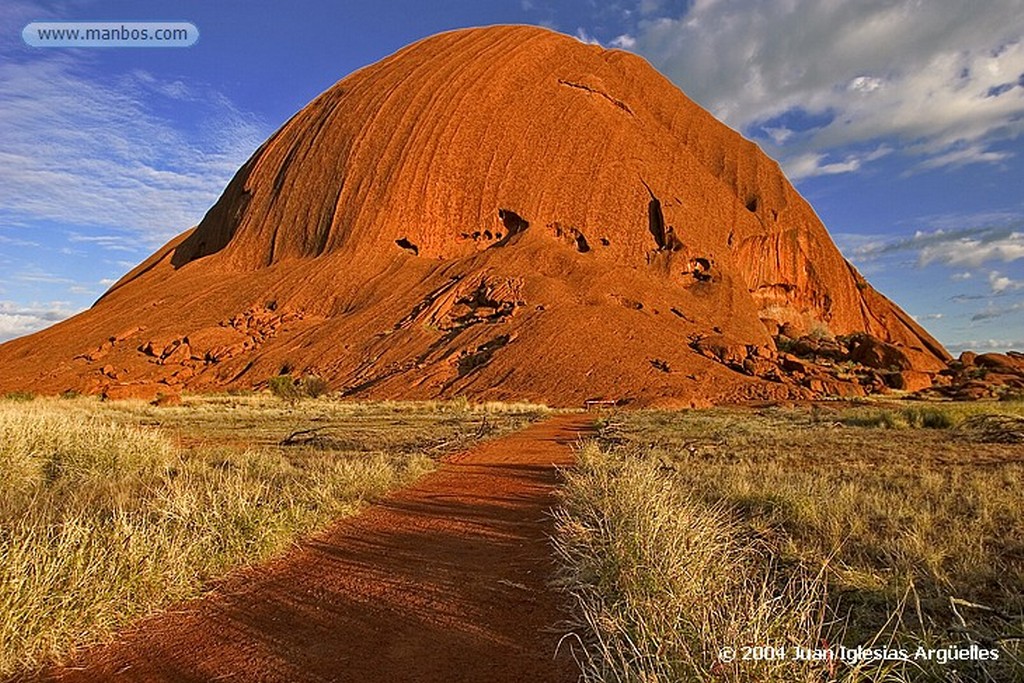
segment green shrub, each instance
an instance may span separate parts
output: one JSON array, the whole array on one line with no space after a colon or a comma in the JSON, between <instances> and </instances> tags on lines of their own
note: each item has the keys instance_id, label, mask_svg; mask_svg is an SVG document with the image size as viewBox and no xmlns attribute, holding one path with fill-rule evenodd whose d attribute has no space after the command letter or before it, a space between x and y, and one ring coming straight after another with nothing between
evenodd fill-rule
<instances>
[{"instance_id":1,"label":"green shrub","mask_svg":"<svg viewBox=\"0 0 1024 683\"><path fill-rule=\"evenodd\" d=\"M273 377L268 381L268 387L272 394L279 398L292 401L297 400L300 396L299 388L291 375L286 374Z\"/></svg>"},{"instance_id":2,"label":"green shrub","mask_svg":"<svg viewBox=\"0 0 1024 683\"><path fill-rule=\"evenodd\" d=\"M307 375L297 380L289 374L283 374L271 378L268 382L268 387L273 395L284 400L293 401L303 398L317 398L329 392L329 386L326 380L316 375Z\"/></svg>"},{"instance_id":3,"label":"green shrub","mask_svg":"<svg viewBox=\"0 0 1024 683\"><path fill-rule=\"evenodd\" d=\"M459 395L454 397L448 402L451 410L462 413L467 412L471 409L471 404L467 397L463 395Z\"/></svg>"},{"instance_id":4,"label":"green shrub","mask_svg":"<svg viewBox=\"0 0 1024 683\"><path fill-rule=\"evenodd\" d=\"M948 429L956 426L956 421L950 413L939 408L933 407L914 407L904 409L902 412L910 426L934 429Z\"/></svg>"},{"instance_id":5,"label":"green shrub","mask_svg":"<svg viewBox=\"0 0 1024 683\"><path fill-rule=\"evenodd\" d=\"M887 409L878 409L876 410L853 410L841 417L841 422L849 426L896 429L909 427L906 415L902 413Z\"/></svg>"}]
</instances>

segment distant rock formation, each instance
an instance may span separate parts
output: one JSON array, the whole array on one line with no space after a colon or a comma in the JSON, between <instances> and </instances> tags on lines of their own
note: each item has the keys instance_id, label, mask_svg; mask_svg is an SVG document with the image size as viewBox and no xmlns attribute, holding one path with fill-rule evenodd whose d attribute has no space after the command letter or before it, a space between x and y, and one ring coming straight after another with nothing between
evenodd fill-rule
<instances>
[{"instance_id":1,"label":"distant rock formation","mask_svg":"<svg viewBox=\"0 0 1024 683\"><path fill-rule=\"evenodd\" d=\"M587 44L538 27L504 26L449 32L420 41L343 79L299 112L253 154L198 226L173 240L120 280L90 310L41 332L0 346L0 390L81 391L123 396L261 386L278 373L318 375L349 397L524 399L571 406L593 398L648 404L693 405L758 398L802 398L868 390L876 381L819 374L775 343L778 336L860 339L848 352L861 366L897 373L879 381L907 389L926 387L951 359L940 344L845 262L811 208L759 148L710 116L637 55Z\"/></svg>"},{"instance_id":2,"label":"distant rock formation","mask_svg":"<svg viewBox=\"0 0 1024 683\"><path fill-rule=\"evenodd\" d=\"M935 377L933 386L921 393L931 395L959 400L998 399L1007 400L1013 399L1020 400L1024 399L1024 353L1013 351L1006 353L990 353L978 354L971 352L963 352L958 359L950 362L948 368Z\"/></svg>"}]
</instances>

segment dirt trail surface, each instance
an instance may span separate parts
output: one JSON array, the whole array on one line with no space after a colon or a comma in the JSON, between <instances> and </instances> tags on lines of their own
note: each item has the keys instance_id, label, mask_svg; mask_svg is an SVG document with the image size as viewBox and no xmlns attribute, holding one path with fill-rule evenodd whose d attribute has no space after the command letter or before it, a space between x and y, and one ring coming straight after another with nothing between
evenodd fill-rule
<instances>
[{"instance_id":1,"label":"dirt trail surface","mask_svg":"<svg viewBox=\"0 0 1024 683\"><path fill-rule=\"evenodd\" d=\"M566 644L558 649L559 595L547 587L552 567L547 537L558 467L572 464L571 445L590 422L585 415L556 417L449 458L439 470L307 542L278 561L236 573L210 595L151 618L110 645L89 650L68 667L47 671L40 680L81 681L393 681L575 681L579 673Z\"/></svg>"}]
</instances>

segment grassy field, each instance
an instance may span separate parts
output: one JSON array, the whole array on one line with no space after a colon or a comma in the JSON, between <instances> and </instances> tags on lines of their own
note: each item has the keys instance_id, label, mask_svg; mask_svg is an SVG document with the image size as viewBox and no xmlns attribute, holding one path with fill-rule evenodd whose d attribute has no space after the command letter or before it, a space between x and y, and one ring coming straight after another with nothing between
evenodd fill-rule
<instances>
[{"instance_id":1,"label":"grassy field","mask_svg":"<svg viewBox=\"0 0 1024 683\"><path fill-rule=\"evenodd\" d=\"M143 402L101 402L92 398L38 399L20 395L0 403L0 676L58 659L77 646L102 640L135 618L201 592L210 580L236 567L264 559L333 519L353 513L366 501L414 480L434 467L437 458L482 438L514 429L547 412L539 406L491 404L473 407L463 400L444 403L352 403L320 399L284 401L263 395L186 398L182 406L157 408Z\"/></svg>"},{"instance_id":2,"label":"grassy field","mask_svg":"<svg viewBox=\"0 0 1024 683\"><path fill-rule=\"evenodd\" d=\"M568 473L556 540L564 585L574 598L576 625L587 644L587 679L626 681L882 681L1024 681L1021 641L1024 627L1024 407L1019 402L962 405L914 404L784 409L618 413L602 421L599 438L581 451L579 468ZM845 653L847 662L798 659L816 652L843 655L838 647L907 651L909 661L882 661L855 651ZM938 661L970 647L998 653L998 661ZM982 418L987 413L1003 413L1007 418Z\"/></svg>"}]
</instances>

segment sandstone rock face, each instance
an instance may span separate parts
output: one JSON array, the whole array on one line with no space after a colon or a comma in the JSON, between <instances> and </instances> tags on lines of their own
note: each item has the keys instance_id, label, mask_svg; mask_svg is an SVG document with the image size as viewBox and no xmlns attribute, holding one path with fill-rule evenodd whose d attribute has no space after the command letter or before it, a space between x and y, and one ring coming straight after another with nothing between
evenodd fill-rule
<instances>
[{"instance_id":1,"label":"sandstone rock face","mask_svg":"<svg viewBox=\"0 0 1024 683\"><path fill-rule=\"evenodd\" d=\"M428 38L345 78L300 111L254 153L197 227L180 235L119 281L91 310L42 332L0 346L0 390L123 392L117 384L152 383L178 391L261 385L277 373L316 374L347 395L358 397L528 399L566 406L597 397L646 404L696 404L752 398L795 398L848 391L820 378L793 381L780 366L773 336L824 330L830 335L869 334L903 371L935 373L945 369L948 353L904 312L876 291L843 259L812 210L759 148L721 124L634 54L587 45L547 30L519 26L461 30Z\"/></svg>"},{"instance_id":2,"label":"sandstone rock face","mask_svg":"<svg viewBox=\"0 0 1024 683\"><path fill-rule=\"evenodd\" d=\"M911 359L898 346L881 341L876 338L865 335L857 335L852 341L852 347L850 353L850 359L861 364L874 369L903 370L910 370L913 366Z\"/></svg>"}]
</instances>

